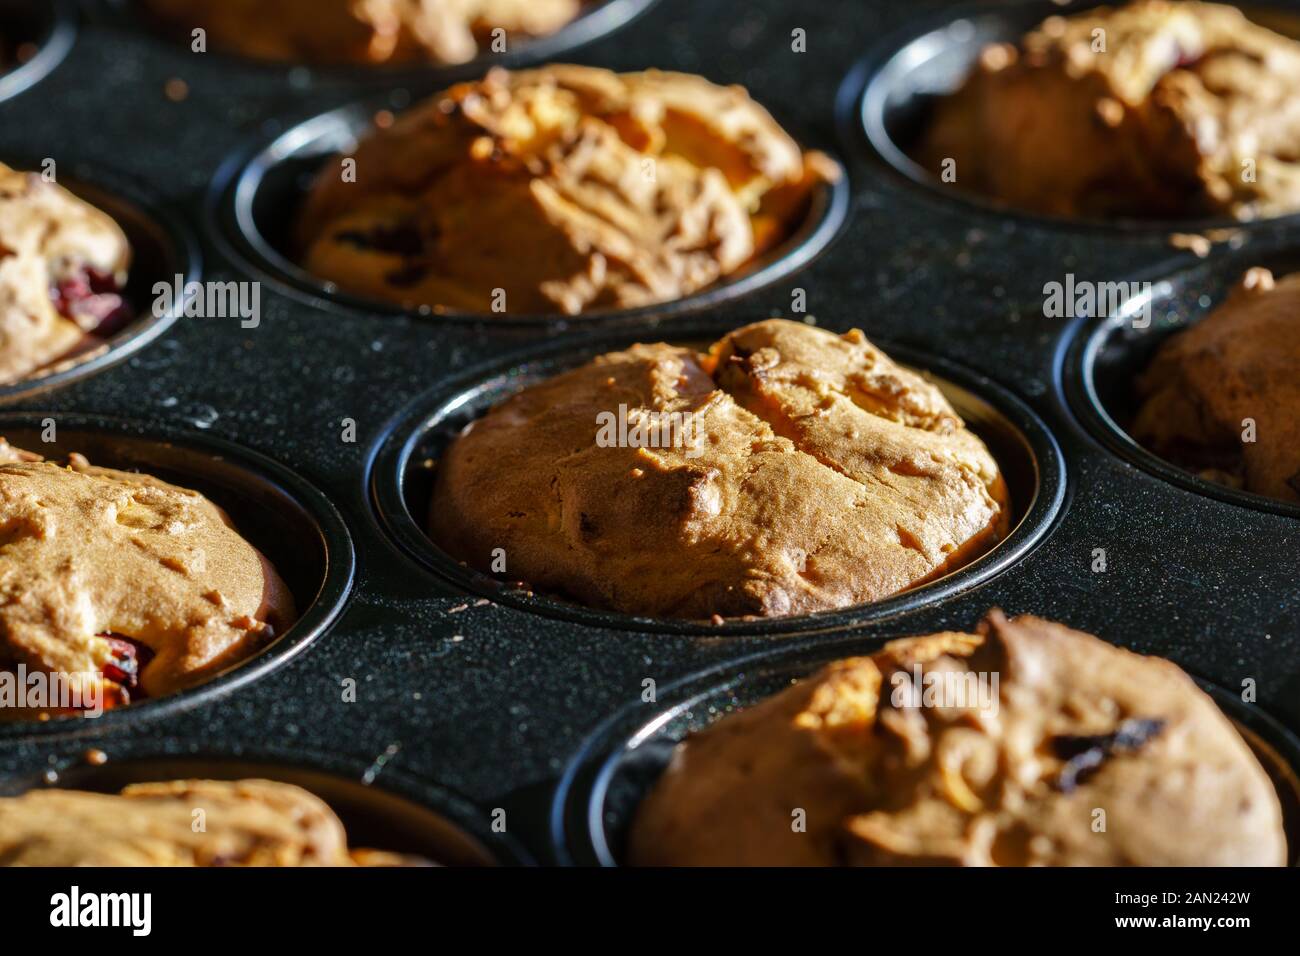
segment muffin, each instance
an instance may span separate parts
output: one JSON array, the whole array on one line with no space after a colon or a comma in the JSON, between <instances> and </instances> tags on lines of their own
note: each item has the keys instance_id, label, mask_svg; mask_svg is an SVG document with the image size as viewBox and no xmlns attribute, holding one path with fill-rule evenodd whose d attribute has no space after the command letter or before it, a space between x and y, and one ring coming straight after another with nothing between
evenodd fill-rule
<instances>
[{"instance_id":1,"label":"muffin","mask_svg":"<svg viewBox=\"0 0 1300 956\"><path fill-rule=\"evenodd\" d=\"M933 384L894 363L856 330L840 336L800 323L772 319L736 330L706 352L669 344L638 345L603 356L520 392L469 426L439 461L430 509L430 535L446 552L480 570L498 572L592 606L643 615L691 619L802 614L875 601L942 576L981 555L1005 534L1010 518L1007 490L997 463Z\"/></svg>"},{"instance_id":2,"label":"muffin","mask_svg":"<svg viewBox=\"0 0 1300 956\"><path fill-rule=\"evenodd\" d=\"M629 860L639 865L769 865L1156 866L1285 865L1287 850L1278 795L1265 771L1230 722L1190 678L1171 662L1124 651L1086 634L1032 617L1007 618L991 611L976 634L944 633L892 642L872 656L839 661L754 707L730 715L684 742L637 814L630 837Z\"/></svg>"},{"instance_id":3,"label":"muffin","mask_svg":"<svg viewBox=\"0 0 1300 956\"><path fill-rule=\"evenodd\" d=\"M122 294L131 255L127 237L111 217L38 174L18 172L0 163L0 385L18 381L95 341L95 336L111 333L126 317Z\"/></svg>"},{"instance_id":4,"label":"muffin","mask_svg":"<svg viewBox=\"0 0 1300 956\"><path fill-rule=\"evenodd\" d=\"M270 562L238 533L225 513L202 495L146 475L95 467L75 454L64 467L0 444L0 527L5 531L0 556L0 671L57 676L69 695L111 707L169 694L205 681L261 649L295 620L294 600ZM42 715L0 708L0 719Z\"/></svg>"},{"instance_id":5,"label":"muffin","mask_svg":"<svg viewBox=\"0 0 1300 956\"><path fill-rule=\"evenodd\" d=\"M826 156L807 154L741 88L717 86L697 76L656 71L628 74L578 66L552 66L525 72L492 71L481 81L456 86L370 131L354 153L355 177L338 161L326 162L300 212L297 228L299 257L305 268L347 292L403 305L492 313L580 313L592 309L646 306L683 297L740 270L756 256L784 239L806 215L815 183L837 174Z\"/></svg>"},{"instance_id":6,"label":"muffin","mask_svg":"<svg viewBox=\"0 0 1300 956\"><path fill-rule=\"evenodd\" d=\"M1294 504L1300 501L1300 273L1276 280L1266 268L1250 269L1223 304L1202 321L1166 340L1137 384L1141 405L1131 429L1132 436L1156 454L1213 481Z\"/></svg>"},{"instance_id":7,"label":"muffin","mask_svg":"<svg viewBox=\"0 0 1300 956\"><path fill-rule=\"evenodd\" d=\"M402 866L424 862L392 854L366 850L349 850L344 825L322 800L297 786L257 779L236 781L188 780L131 785L117 795L41 788L13 798L0 798L0 866L76 867L349 866ZM196 827L196 810L203 810L203 827Z\"/></svg>"},{"instance_id":8,"label":"muffin","mask_svg":"<svg viewBox=\"0 0 1300 956\"><path fill-rule=\"evenodd\" d=\"M184 30L205 29L210 46L259 59L324 64L460 64L492 50L495 31L502 30L511 50L518 40L553 34L575 18L589 0L366 0L274 0L144 0L147 7L166 22Z\"/></svg>"},{"instance_id":9,"label":"muffin","mask_svg":"<svg viewBox=\"0 0 1300 956\"><path fill-rule=\"evenodd\" d=\"M918 156L925 165L940 172L946 159L955 160L956 186L1025 210L1059 216L1148 218L1229 217L1245 220L1297 211L1300 202L1300 43L1252 23L1235 7L1208 3L1141 0L1124 6L1098 8L1067 17L1053 15L1016 45L998 44L985 48L973 73L957 93L941 102Z\"/></svg>"}]
</instances>

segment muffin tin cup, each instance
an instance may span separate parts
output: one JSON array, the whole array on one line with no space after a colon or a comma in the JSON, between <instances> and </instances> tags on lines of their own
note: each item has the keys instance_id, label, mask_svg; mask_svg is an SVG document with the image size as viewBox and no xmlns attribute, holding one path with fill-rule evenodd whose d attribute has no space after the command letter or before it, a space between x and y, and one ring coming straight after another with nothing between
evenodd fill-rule
<instances>
[{"instance_id":1,"label":"muffin tin cup","mask_svg":"<svg viewBox=\"0 0 1300 956\"><path fill-rule=\"evenodd\" d=\"M350 152L373 123L375 112L386 109L399 112L418 100L404 88L366 102L351 104L288 126L270 142L226 164L214 182L209 204L209 219L215 223L227 253L243 261L246 268L300 301L361 315L430 317L444 322L481 324L490 327L563 326L601 320L612 323L651 325L668 318L713 308L775 283L807 266L831 244L846 219L850 201L850 179L841 165L837 180L817 186L802 222L784 241L713 285L680 299L636 309L594 309L578 315L464 312L437 306L407 308L394 303L351 295L293 262L289 235L316 172L333 157Z\"/></svg>"},{"instance_id":2,"label":"muffin tin cup","mask_svg":"<svg viewBox=\"0 0 1300 956\"><path fill-rule=\"evenodd\" d=\"M407 555L467 592L534 613L601 628L716 637L746 634L771 635L832 631L881 620L971 589L1022 561L1047 535L1063 505L1066 481L1063 458L1052 433L1033 411L989 378L908 348L873 339L888 355L923 372L942 389L968 426L986 442L1002 469L1010 491L1013 512L1011 533L989 552L942 578L871 604L811 614L769 619L733 619L720 624L637 616L601 610L536 593L521 584L504 582L466 567L441 550L425 533L433 472L423 464L437 459L463 427L518 390L579 365L593 357L646 339L623 336L578 345L568 342L540 351L523 361L483 368L416 402L390 424L374 450L369 469L369 489L378 520ZM732 324L675 331L674 340L698 345L732 329Z\"/></svg>"},{"instance_id":3,"label":"muffin tin cup","mask_svg":"<svg viewBox=\"0 0 1300 956\"><path fill-rule=\"evenodd\" d=\"M350 592L356 563L351 538L341 515L325 496L299 476L266 457L213 436L107 418L59 412L0 414L0 434L13 445L55 459L78 451L94 464L126 471L141 471L204 494L228 513L240 533L270 560L291 590L300 613L294 624L259 652L204 683L177 693L109 710L97 718L68 717L41 721L0 721L0 741L39 736L86 736L173 715L248 685L294 658L325 632L340 615ZM43 443L42 433L52 422L56 441Z\"/></svg>"},{"instance_id":4,"label":"muffin tin cup","mask_svg":"<svg viewBox=\"0 0 1300 956\"><path fill-rule=\"evenodd\" d=\"M827 643L810 652L806 649L780 654L763 653L708 670L662 689L658 704L632 703L597 727L569 763L557 789L551 813L552 849L564 864L611 867L623 865L625 843L639 807L665 769L678 742L733 713L760 703L833 661L873 653L891 638ZM1196 680L1232 721L1263 766L1278 792L1288 841L1288 866L1300 865L1300 740L1259 706L1244 703L1240 697L1208 681Z\"/></svg>"},{"instance_id":5,"label":"muffin tin cup","mask_svg":"<svg viewBox=\"0 0 1300 956\"><path fill-rule=\"evenodd\" d=\"M121 328L101 341L10 384L0 384L0 403L17 400L69 384L121 363L164 335L183 313L190 284L200 279L201 257L198 244L185 219L121 174L84 164L57 165L57 182L74 194L112 217L127 235L132 249L132 260L124 297L132 316ZM156 283L174 287L178 276L182 277L182 300L170 301L167 308L157 309ZM25 172L41 169L41 158L4 156L6 163Z\"/></svg>"},{"instance_id":6,"label":"muffin tin cup","mask_svg":"<svg viewBox=\"0 0 1300 956\"><path fill-rule=\"evenodd\" d=\"M190 748L180 745L171 753L151 743L124 747L106 744L105 763L91 764L84 755L58 763L49 770L0 780L0 798L18 796L33 790L56 788L113 794L132 784L197 779L230 781L250 779L269 780L303 788L324 800L344 823L350 848L379 850L412 855L442 866L487 867L531 864L533 858L509 835L492 832L489 813L458 794L389 769L370 781L370 767L328 756L268 748L250 752L209 752L206 747Z\"/></svg>"},{"instance_id":7,"label":"muffin tin cup","mask_svg":"<svg viewBox=\"0 0 1300 956\"><path fill-rule=\"evenodd\" d=\"M0 0L0 37L14 46L30 44L36 48L31 57L9 69L0 71L0 103L26 91L50 74L63 60L75 42L78 22L75 0Z\"/></svg>"},{"instance_id":8,"label":"muffin tin cup","mask_svg":"<svg viewBox=\"0 0 1300 956\"><path fill-rule=\"evenodd\" d=\"M1195 265L1153 272L1150 291L1125 300L1113 315L1077 318L1067 329L1058 345L1056 380L1069 407L1091 435L1116 456L1164 480L1197 494L1244 507L1300 519L1300 506L1209 481L1162 458L1137 443L1125 429L1140 407L1134 384L1165 340L1211 314L1251 266L1270 267L1278 277L1300 270L1300 251L1293 247L1257 247L1250 245L1238 251L1219 253Z\"/></svg>"},{"instance_id":9,"label":"muffin tin cup","mask_svg":"<svg viewBox=\"0 0 1300 956\"><path fill-rule=\"evenodd\" d=\"M1046 215L1009 206L954 184L945 184L912 157L911 151L925 129L937 100L957 90L977 62L980 51L989 43L1015 42L1048 17L1074 15L1098 6L1115 6L1114 0L1015 0L997 5L966 5L924 17L881 44L854 69L839 92L838 107L841 137L852 144L864 144L878 161L924 193L953 202L955 211L973 212L1074 231L1105 231L1131 234L1190 233L1263 224L1300 221L1300 213L1243 222L1231 217L1168 220L1156 219L1100 219ZM1240 7L1252 20L1290 36L1300 37L1300 13L1267 4L1244 4Z\"/></svg>"},{"instance_id":10,"label":"muffin tin cup","mask_svg":"<svg viewBox=\"0 0 1300 956\"><path fill-rule=\"evenodd\" d=\"M519 68L554 60L629 26L657 4L660 0L605 0L581 13L575 20L551 35L513 40L507 53L482 55L462 64L413 63L393 64L298 64L293 62L259 59L211 47L206 55L220 58L231 67L279 71L302 68L330 80L379 84L438 82L446 84L479 75L494 66ZM118 28L153 34L159 43L172 43L185 50L189 37L184 31L156 17L134 0L88 0L90 13L96 20Z\"/></svg>"}]
</instances>

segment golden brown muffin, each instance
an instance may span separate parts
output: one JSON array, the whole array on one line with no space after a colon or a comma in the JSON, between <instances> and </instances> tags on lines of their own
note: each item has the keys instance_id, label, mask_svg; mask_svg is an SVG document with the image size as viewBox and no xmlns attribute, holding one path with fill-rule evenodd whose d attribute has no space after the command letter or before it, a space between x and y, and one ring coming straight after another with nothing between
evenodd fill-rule
<instances>
[{"instance_id":1,"label":"golden brown muffin","mask_svg":"<svg viewBox=\"0 0 1300 956\"><path fill-rule=\"evenodd\" d=\"M93 679L106 706L169 694L201 682L258 651L296 619L293 597L273 567L234 527L225 513L202 495L146 475L94 467L76 455L66 467L25 457L4 443L0 460L0 669L59 674L69 687L81 688Z\"/></svg>"},{"instance_id":2,"label":"golden brown muffin","mask_svg":"<svg viewBox=\"0 0 1300 956\"><path fill-rule=\"evenodd\" d=\"M1162 457L1216 482L1293 503L1300 502L1300 273L1276 280L1266 268L1251 268L1223 304L1202 321L1168 339L1138 382L1142 403L1131 430L1134 438Z\"/></svg>"},{"instance_id":3,"label":"golden brown muffin","mask_svg":"<svg viewBox=\"0 0 1300 956\"><path fill-rule=\"evenodd\" d=\"M977 634L944 633L892 642L870 657L839 661L756 706L728 717L684 742L637 815L630 838L629 859L639 865L937 865L1000 866L1042 865L1149 866L1285 865L1287 851L1278 794L1252 752L1217 706L1173 663L1115 648L1092 636L1029 616L1009 620L991 611Z\"/></svg>"},{"instance_id":4,"label":"golden brown muffin","mask_svg":"<svg viewBox=\"0 0 1300 956\"><path fill-rule=\"evenodd\" d=\"M667 344L634 345L524 390L469 426L439 462L430 512L432 538L449 553L482 570L492 570L502 548L509 577L602 608L663 617L772 616L808 613L878 600L961 567L997 542L1008 526L1008 496L996 462L934 386L894 363L856 331L840 336L800 323L772 319L737 330L714 345L709 354Z\"/></svg>"},{"instance_id":5,"label":"golden brown muffin","mask_svg":"<svg viewBox=\"0 0 1300 956\"><path fill-rule=\"evenodd\" d=\"M85 343L92 333L109 331L123 316L122 290L130 260L130 248L125 234L111 218L40 175L18 172L0 163L0 385L17 381L63 357Z\"/></svg>"},{"instance_id":6,"label":"golden brown muffin","mask_svg":"<svg viewBox=\"0 0 1300 956\"><path fill-rule=\"evenodd\" d=\"M518 40L552 34L574 19L588 0L272 0L146 0L146 5L158 15L183 30L205 29L210 46L265 60L334 64L463 63L491 50L496 30L503 30L510 50Z\"/></svg>"},{"instance_id":7,"label":"golden brown muffin","mask_svg":"<svg viewBox=\"0 0 1300 956\"><path fill-rule=\"evenodd\" d=\"M347 866L390 866L416 863L414 859L373 851L349 851L343 824L323 801L302 788L272 781L255 779L236 781L189 780L131 785L117 795L54 789L34 790L15 798L0 798L0 866L72 867Z\"/></svg>"},{"instance_id":8,"label":"golden brown muffin","mask_svg":"<svg viewBox=\"0 0 1300 956\"><path fill-rule=\"evenodd\" d=\"M784 238L806 213L814 183L836 173L824 156L802 153L796 143L741 88L717 86L697 76L653 71L628 75L578 66L551 66L527 72L492 71L483 81L461 84L406 112L389 126L373 129L355 152L355 176L346 176L340 161L326 162L300 216L297 235L304 267L346 291L403 305L486 312L575 314L602 307L630 308L678 299L729 275Z\"/></svg>"},{"instance_id":9,"label":"golden brown muffin","mask_svg":"<svg viewBox=\"0 0 1300 956\"><path fill-rule=\"evenodd\" d=\"M956 186L1023 209L1047 214L1096 218L1229 216L1244 220L1300 210L1300 43L1249 22L1235 7L1208 3L1141 0L1122 7L1093 9L1070 17L1052 16L1017 45L989 46L961 91L942 102L920 154L924 164L939 172L945 159L956 159Z\"/></svg>"}]
</instances>

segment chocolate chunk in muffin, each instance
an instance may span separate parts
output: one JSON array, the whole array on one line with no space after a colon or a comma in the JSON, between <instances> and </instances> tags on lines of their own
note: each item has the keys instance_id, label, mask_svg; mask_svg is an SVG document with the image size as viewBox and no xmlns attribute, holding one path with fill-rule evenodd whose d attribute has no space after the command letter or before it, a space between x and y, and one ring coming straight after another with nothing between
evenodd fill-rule
<instances>
[{"instance_id":1,"label":"chocolate chunk in muffin","mask_svg":"<svg viewBox=\"0 0 1300 956\"><path fill-rule=\"evenodd\" d=\"M1235 7L1210 3L1141 0L1121 7L1102 7L1070 16L1052 16L1018 43L986 47L972 75L956 94L942 101L918 155L926 165L939 172L947 159L955 160L956 187L985 195L1015 207L1046 214L1090 217L1174 218L1224 216L1246 220L1300 210L1300 43L1252 23Z\"/></svg>"},{"instance_id":2,"label":"chocolate chunk in muffin","mask_svg":"<svg viewBox=\"0 0 1300 956\"><path fill-rule=\"evenodd\" d=\"M1258 760L1219 708L1174 663L1121 650L1087 634L1032 617L1009 619L991 611L976 634L943 633L891 642L875 655L836 662L764 702L724 718L679 746L670 765L637 813L630 839L629 860L639 865L924 865L1013 866L1035 865L1154 866L1285 865L1287 852L1279 796ZM796 811L803 811L804 828L794 826Z\"/></svg>"},{"instance_id":3,"label":"chocolate chunk in muffin","mask_svg":"<svg viewBox=\"0 0 1300 956\"><path fill-rule=\"evenodd\" d=\"M1300 273L1276 280L1266 268L1250 269L1226 300L1206 318L1164 342L1137 385L1142 403L1131 429L1134 438L1160 456L1214 481L1289 502L1300 502Z\"/></svg>"},{"instance_id":4,"label":"chocolate chunk in muffin","mask_svg":"<svg viewBox=\"0 0 1300 956\"><path fill-rule=\"evenodd\" d=\"M295 620L294 598L270 562L242 537L222 510L197 492L174 486L148 475L94 467L75 454L66 466L19 454L5 443L0 477L0 668L57 675L89 701L102 700L109 706L170 694L208 679L258 651ZM31 715L0 711L0 719Z\"/></svg>"},{"instance_id":5,"label":"chocolate chunk in muffin","mask_svg":"<svg viewBox=\"0 0 1300 956\"><path fill-rule=\"evenodd\" d=\"M153 13L185 31L204 30L210 46L265 60L334 64L464 63L483 53L500 52L501 42L511 51L521 41L554 33L574 19L589 0L365 0L273 0L144 0Z\"/></svg>"},{"instance_id":6,"label":"chocolate chunk in muffin","mask_svg":"<svg viewBox=\"0 0 1300 956\"><path fill-rule=\"evenodd\" d=\"M669 344L635 345L523 390L469 426L439 462L430 512L431 536L450 554L486 571L503 555L508 576L588 604L630 613L681 618L802 614L875 601L946 574L983 553L1003 536L1010 520L1007 492L996 462L935 386L896 364L856 331L840 336L797 322L770 320L736 330L706 353Z\"/></svg>"},{"instance_id":7,"label":"chocolate chunk in muffin","mask_svg":"<svg viewBox=\"0 0 1300 956\"><path fill-rule=\"evenodd\" d=\"M521 72L493 71L482 81L458 85L370 132L354 153L355 176L345 175L341 161L326 162L298 220L300 258L307 269L346 291L403 305L495 313L580 313L589 309L639 307L681 298L741 269L757 255L783 240L805 216L815 183L837 173L825 156L804 153L766 112L737 87L721 87L693 75L653 71L626 75L571 65Z\"/></svg>"},{"instance_id":8,"label":"chocolate chunk in muffin","mask_svg":"<svg viewBox=\"0 0 1300 956\"><path fill-rule=\"evenodd\" d=\"M377 851L349 850L344 826L328 805L305 789L277 782L254 779L235 781L188 780L135 784L116 795L56 789L34 790L15 798L0 798L0 865L53 867L222 866L415 866L425 861ZM203 828L195 828L195 810L203 810Z\"/></svg>"},{"instance_id":9,"label":"chocolate chunk in muffin","mask_svg":"<svg viewBox=\"0 0 1300 956\"><path fill-rule=\"evenodd\" d=\"M121 293L130 261L129 242L121 229L110 217L39 174L18 172L0 163L0 384L15 382L68 355L97 334L108 334L126 315Z\"/></svg>"}]
</instances>

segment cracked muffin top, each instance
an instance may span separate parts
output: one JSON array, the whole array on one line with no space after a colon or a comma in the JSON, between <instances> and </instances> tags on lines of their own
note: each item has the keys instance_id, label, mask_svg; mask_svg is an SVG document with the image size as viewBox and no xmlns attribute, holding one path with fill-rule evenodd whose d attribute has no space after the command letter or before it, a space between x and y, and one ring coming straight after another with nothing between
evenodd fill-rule
<instances>
[{"instance_id":1,"label":"cracked muffin top","mask_svg":"<svg viewBox=\"0 0 1300 956\"><path fill-rule=\"evenodd\" d=\"M0 798L0 866L89 867L153 866L186 867L233 866L288 867L311 866L401 866L423 861L364 849L349 851L344 826L325 802L300 787L266 780L234 781L186 780L131 785L117 795L43 788L12 798ZM202 810L203 828L196 827L196 810Z\"/></svg>"},{"instance_id":2,"label":"cracked muffin top","mask_svg":"<svg viewBox=\"0 0 1300 956\"><path fill-rule=\"evenodd\" d=\"M1300 273L1276 280L1266 268L1251 268L1224 302L1203 320L1167 339L1137 383L1142 402L1131 430L1134 438L1157 454L1212 481L1292 503L1300 503L1300 333Z\"/></svg>"},{"instance_id":3,"label":"cracked muffin top","mask_svg":"<svg viewBox=\"0 0 1300 956\"><path fill-rule=\"evenodd\" d=\"M526 72L493 71L482 81L457 85L368 133L352 155L354 175L341 160L325 163L298 219L297 242L303 266L347 292L404 305L493 313L577 313L596 308L630 308L678 299L741 269L755 256L783 240L806 215L815 183L838 174L826 156L806 154L742 88L717 86L697 76L654 71L626 74L578 66L550 66Z\"/></svg>"},{"instance_id":4,"label":"cracked muffin top","mask_svg":"<svg viewBox=\"0 0 1300 956\"><path fill-rule=\"evenodd\" d=\"M75 454L66 467L19 453L5 443L0 453L0 668L25 665L27 670L61 674L70 687L96 681L108 706L169 694L203 681L252 654L295 621L294 601L287 587L266 558L240 535L224 512L202 495L147 475L94 467Z\"/></svg>"},{"instance_id":5,"label":"cracked muffin top","mask_svg":"<svg viewBox=\"0 0 1300 956\"><path fill-rule=\"evenodd\" d=\"M962 89L942 102L919 154L924 164L939 172L948 158L956 161L954 185L1030 211L1063 216L1151 218L1226 216L1245 220L1300 210L1300 43L1252 23L1233 6L1177 0L1142 0L1121 7L1093 9L1070 17L1053 16L1015 45L988 46Z\"/></svg>"},{"instance_id":6,"label":"cracked muffin top","mask_svg":"<svg viewBox=\"0 0 1300 956\"><path fill-rule=\"evenodd\" d=\"M640 345L604 356L520 392L469 426L439 461L429 517L433 540L458 560L594 606L637 614L679 618L802 614L878 600L957 569L995 544L1009 527L1007 492L997 464L935 386L893 362L857 331L841 336L791 321L770 320L736 330L704 353L668 344Z\"/></svg>"},{"instance_id":7,"label":"cracked muffin top","mask_svg":"<svg viewBox=\"0 0 1300 956\"><path fill-rule=\"evenodd\" d=\"M184 30L205 29L211 46L259 59L324 64L404 64L424 62L451 64L465 63L482 53L493 52L494 31L502 30L509 50L518 40L552 34L575 18L588 0L274 0L146 0L146 5L158 16Z\"/></svg>"},{"instance_id":8,"label":"cracked muffin top","mask_svg":"<svg viewBox=\"0 0 1300 956\"><path fill-rule=\"evenodd\" d=\"M1215 703L1172 662L1134 654L1077 631L1029 616L1009 620L991 611L977 634L946 633L894 641L872 656L839 661L760 704L726 717L682 744L634 819L628 854L638 865L927 865L1010 866L1038 865L1145 866L1285 865L1287 851L1278 793L1253 753Z\"/></svg>"},{"instance_id":9,"label":"cracked muffin top","mask_svg":"<svg viewBox=\"0 0 1300 956\"><path fill-rule=\"evenodd\" d=\"M94 333L107 334L125 315L121 293L131 256L127 237L112 218L37 173L22 173L0 163L0 385L18 381L93 341Z\"/></svg>"}]
</instances>

